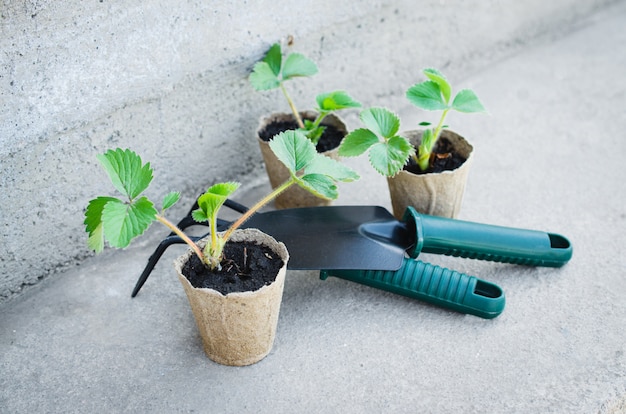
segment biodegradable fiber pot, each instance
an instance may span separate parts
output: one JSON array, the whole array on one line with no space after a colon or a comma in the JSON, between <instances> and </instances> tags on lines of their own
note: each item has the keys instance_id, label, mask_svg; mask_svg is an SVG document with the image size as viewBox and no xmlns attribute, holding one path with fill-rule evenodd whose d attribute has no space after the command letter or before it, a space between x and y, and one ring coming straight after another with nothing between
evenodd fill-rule
<instances>
[{"instance_id":1,"label":"biodegradable fiber pot","mask_svg":"<svg viewBox=\"0 0 626 414\"><path fill-rule=\"evenodd\" d=\"M403 170L399 172L396 176L387 178L393 209L393 215L401 220L407 207L412 206L420 213L450 218L456 218L460 210L469 171L473 159L472 157L473 147L463 137L449 130L444 130L440 135L450 141L453 150L466 160L456 169L436 173L416 174ZM422 131L409 131L402 134L417 148L421 140Z\"/></svg>"},{"instance_id":2,"label":"biodegradable fiber pot","mask_svg":"<svg viewBox=\"0 0 626 414\"><path fill-rule=\"evenodd\" d=\"M250 241L267 246L283 259L284 263L274 282L255 291L236 292L225 295L212 289L194 288L182 272L183 266L193 253L190 249L173 263L189 300L203 343L204 351L211 360L224 365L239 366L251 365L259 361L269 354L274 342L282 296L287 264L289 256L285 245L277 241L270 236L256 229L244 229L234 231L230 241Z\"/></svg>"},{"instance_id":3,"label":"biodegradable fiber pot","mask_svg":"<svg viewBox=\"0 0 626 414\"><path fill-rule=\"evenodd\" d=\"M282 184L290 178L289 172L286 168L276 157L269 147L269 143L261 138L261 132L265 130L270 124L281 122L295 122L293 114L289 113L274 113L267 117L261 118L259 127L256 134L263 157L266 169L272 188L274 189ZM298 186L293 186L280 194L275 200L275 206L280 209L287 208L323 206L329 205L330 201L315 196ZM324 118L321 125L333 127L342 133L343 136L347 135L347 129L345 124L340 118L332 113ZM339 141L335 147L322 153L324 155L337 160L339 159L338 152ZM305 111L299 113L303 119L314 120L317 115L315 111Z\"/></svg>"}]
</instances>

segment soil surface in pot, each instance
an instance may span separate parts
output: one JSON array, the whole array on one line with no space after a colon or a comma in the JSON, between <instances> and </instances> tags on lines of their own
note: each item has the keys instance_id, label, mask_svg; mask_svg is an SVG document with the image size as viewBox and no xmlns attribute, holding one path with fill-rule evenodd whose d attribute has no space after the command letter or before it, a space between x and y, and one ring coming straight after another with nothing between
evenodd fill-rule
<instances>
[{"instance_id":1,"label":"soil surface in pot","mask_svg":"<svg viewBox=\"0 0 626 414\"><path fill-rule=\"evenodd\" d=\"M273 282L283 264L283 260L268 247L249 242L227 242L224 249L224 258L221 264L221 270L210 271L194 253L183 266L182 273L195 288L211 288L225 295L234 292L254 291Z\"/></svg>"},{"instance_id":2,"label":"soil surface in pot","mask_svg":"<svg viewBox=\"0 0 626 414\"><path fill-rule=\"evenodd\" d=\"M467 159L455 152L451 143L446 137L440 137L434 147L431 157L429 168L426 170L422 171L412 157L410 158L408 163L404 167L405 170L414 174L441 173L440 172L453 170L461 166Z\"/></svg>"},{"instance_id":3,"label":"soil surface in pot","mask_svg":"<svg viewBox=\"0 0 626 414\"><path fill-rule=\"evenodd\" d=\"M316 149L318 153L322 153L338 147L344 137L344 133L333 126L321 124L326 127L317 144ZM288 130L295 130L299 128L295 121L277 121L267 125L263 130L262 129L259 133L260 138L265 141L270 141L275 135Z\"/></svg>"}]
</instances>

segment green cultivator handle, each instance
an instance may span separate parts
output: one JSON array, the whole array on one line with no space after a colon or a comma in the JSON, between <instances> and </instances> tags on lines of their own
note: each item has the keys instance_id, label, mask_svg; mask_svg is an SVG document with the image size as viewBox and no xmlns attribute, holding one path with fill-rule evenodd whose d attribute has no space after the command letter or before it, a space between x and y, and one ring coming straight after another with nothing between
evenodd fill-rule
<instances>
[{"instance_id":1,"label":"green cultivator handle","mask_svg":"<svg viewBox=\"0 0 626 414\"><path fill-rule=\"evenodd\" d=\"M417 257L420 252L440 254L498 262L535 266L560 267L570 260L572 253L572 247L568 239L560 235L538 231L495 226L420 214L412 207L408 207L403 219L412 229L416 235L416 241L414 246L407 251L411 257Z\"/></svg>"},{"instance_id":2,"label":"green cultivator handle","mask_svg":"<svg viewBox=\"0 0 626 414\"><path fill-rule=\"evenodd\" d=\"M405 258L400 269L396 271L356 270L321 270L320 277L323 281L329 276L334 276L394 293L417 299L426 301L435 305L488 319L495 318L503 311L505 304L505 298L502 289L496 285L459 272L413 259Z\"/></svg>"}]
</instances>

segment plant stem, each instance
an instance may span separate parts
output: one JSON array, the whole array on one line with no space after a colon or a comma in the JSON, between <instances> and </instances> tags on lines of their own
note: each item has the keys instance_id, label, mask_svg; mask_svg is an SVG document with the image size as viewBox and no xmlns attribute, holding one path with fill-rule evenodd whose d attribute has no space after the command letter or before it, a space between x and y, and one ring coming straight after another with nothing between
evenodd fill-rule
<instances>
[{"instance_id":1,"label":"plant stem","mask_svg":"<svg viewBox=\"0 0 626 414\"><path fill-rule=\"evenodd\" d=\"M225 243L231 236L234 230L238 228L248 219L261 208L268 203L273 199L292 185L296 183L296 179L293 177L275 189L269 194L263 198L242 215L239 219L235 221L225 233L222 238Z\"/></svg>"},{"instance_id":2,"label":"plant stem","mask_svg":"<svg viewBox=\"0 0 626 414\"><path fill-rule=\"evenodd\" d=\"M439 137L439 135L443 126L443 124L448 112L449 112L450 108L448 108L443 111L442 115L438 124L434 131L433 148ZM432 152L432 148L431 146L431 150Z\"/></svg>"},{"instance_id":3,"label":"plant stem","mask_svg":"<svg viewBox=\"0 0 626 414\"><path fill-rule=\"evenodd\" d=\"M217 228L217 211L214 211L210 218L210 232L211 238L210 251L209 249L210 256L214 256L216 248L218 251L219 249L218 245Z\"/></svg>"},{"instance_id":4,"label":"plant stem","mask_svg":"<svg viewBox=\"0 0 626 414\"><path fill-rule=\"evenodd\" d=\"M425 150L423 155L421 152L417 158L414 157L414 159L418 165L421 171L423 171L427 170L430 164L430 153L426 153L426 151Z\"/></svg>"},{"instance_id":5,"label":"plant stem","mask_svg":"<svg viewBox=\"0 0 626 414\"><path fill-rule=\"evenodd\" d=\"M294 104L287 92L282 82L281 81L280 86L280 87L285 97L286 98L295 118L296 121L299 127L300 128L304 129L304 124L297 109Z\"/></svg>"},{"instance_id":6,"label":"plant stem","mask_svg":"<svg viewBox=\"0 0 626 414\"><path fill-rule=\"evenodd\" d=\"M313 124L311 130L314 130L319 127L319 126L323 120L330 112L326 111L320 111L320 112L316 119L315 119Z\"/></svg>"},{"instance_id":7,"label":"plant stem","mask_svg":"<svg viewBox=\"0 0 626 414\"><path fill-rule=\"evenodd\" d=\"M418 151L413 157L414 161L417 163L421 171L425 171L429 167L430 163L430 157L433 149L438 139L442 129L444 121L450 108L444 110L438 124L432 133L432 139L430 145L427 147L421 144Z\"/></svg>"},{"instance_id":8,"label":"plant stem","mask_svg":"<svg viewBox=\"0 0 626 414\"><path fill-rule=\"evenodd\" d=\"M310 129L314 129L318 127L326 117L327 114L328 116L328 112L324 111L320 111L319 115L315 119L315 121L313 121L313 128Z\"/></svg>"},{"instance_id":9,"label":"plant stem","mask_svg":"<svg viewBox=\"0 0 626 414\"><path fill-rule=\"evenodd\" d=\"M204 256L199 247L181 230L178 227L163 216L157 213L156 219L167 227L178 236L186 243L191 247L200 260L205 263Z\"/></svg>"}]
</instances>

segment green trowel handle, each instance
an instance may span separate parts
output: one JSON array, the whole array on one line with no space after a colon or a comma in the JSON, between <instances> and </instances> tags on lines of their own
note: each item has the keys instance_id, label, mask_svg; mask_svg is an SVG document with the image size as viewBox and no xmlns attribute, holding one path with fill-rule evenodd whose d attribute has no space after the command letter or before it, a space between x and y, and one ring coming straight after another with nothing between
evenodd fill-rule
<instances>
[{"instance_id":1,"label":"green trowel handle","mask_svg":"<svg viewBox=\"0 0 626 414\"><path fill-rule=\"evenodd\" d=\"M398 271L352 270L321 270L320 277L323 281L330 275L409 297L426 301L435 305L488 319L495 318L503 311L505 304L505 298L502 289L496 285L452 270L413 259L404 258L403 264Z\"/></svg>"},{"instance_id":2,"label":"green trowel handle","mask_svg":"<svg viewBox=\"0 0 626 414\"><path fill-rule=\"evenodd\" d=\"M420 252L439 254L499 262L536 266L561 267L572 257L572 247L568 239L560 235L538 231L495 226L420 214L412 207L408 207L403 219L416 233L416 243L408 252L411 257L416 257Z\"/></svg>"}]
</instances>

